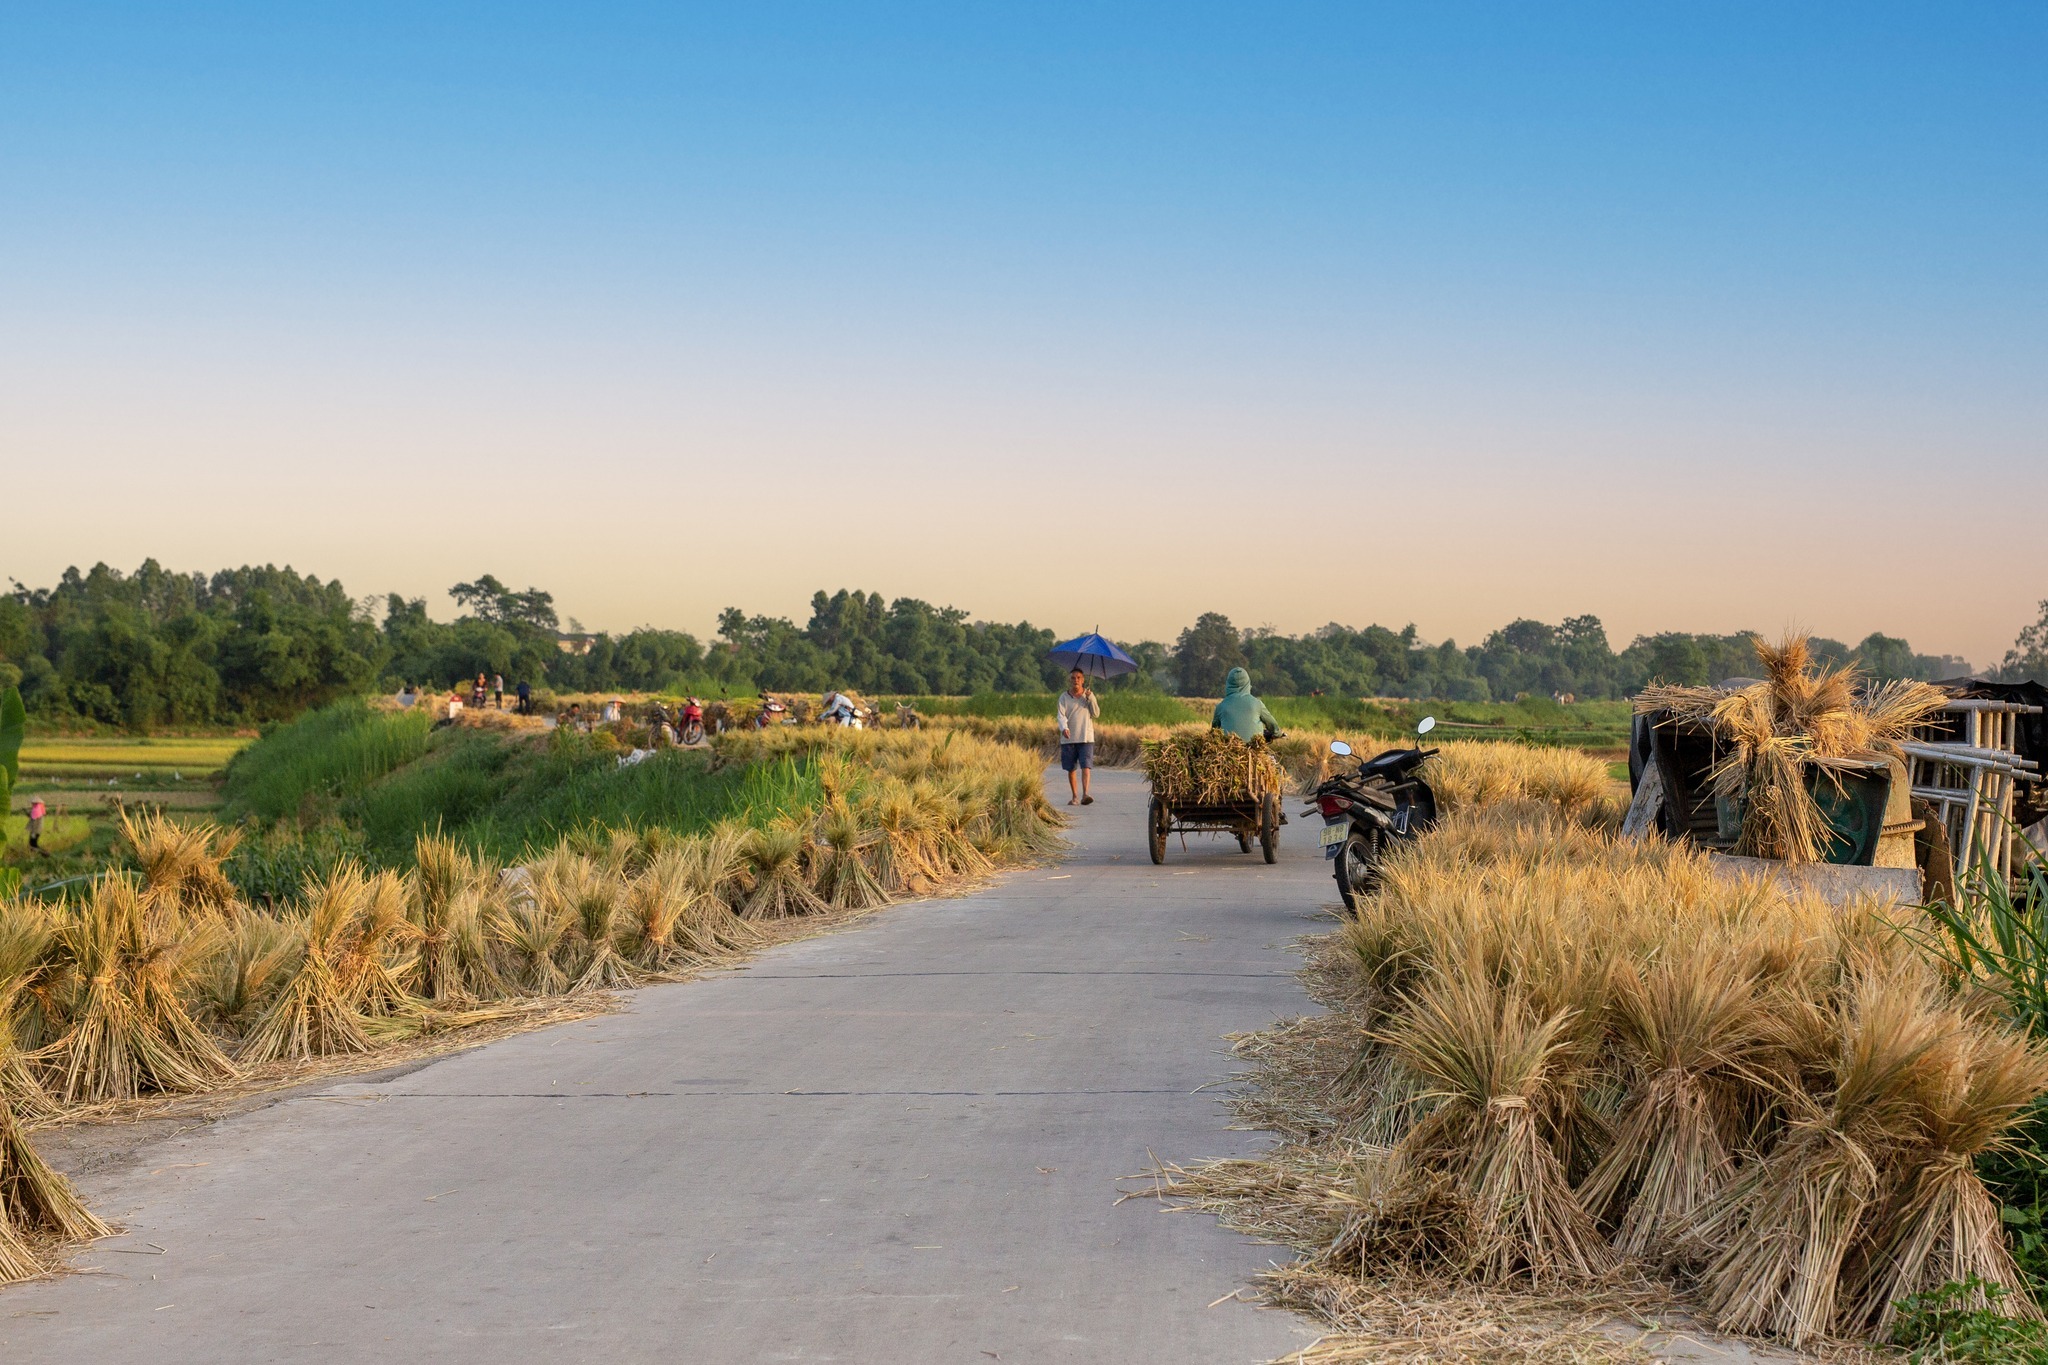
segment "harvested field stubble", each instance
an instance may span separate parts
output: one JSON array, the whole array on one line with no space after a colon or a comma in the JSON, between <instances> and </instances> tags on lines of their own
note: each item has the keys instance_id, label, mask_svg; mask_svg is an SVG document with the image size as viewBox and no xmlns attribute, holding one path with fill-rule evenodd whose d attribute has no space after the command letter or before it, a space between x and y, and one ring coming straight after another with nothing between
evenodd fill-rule
<instances>
[{"instance_id":1,"label":"harvested field stubble","mask_svg":"<svg viewBox=\"0 0 2048 1365\"><path fill-rule=\"evenodd\" d=\"M1804 1346L1885 1332L1900 1297L1972 1275L2007 1289L1995 1311L2030 1318L2037 1313L1972 1161L2008 1142L2016 1118L2048 1088L2048 1055L1987 1009L1981 994L1946 982L1896 925L1919 910L1872 901L1840 909L1769 883L1721 879L1695 850L1659 841L1624 841L1593 823L1602 814L1561 788L1551 801L1474 802L1389 859L1381 888L1340 931L1316 942L1307 981L1332 1012L1240 1043L1255 1068L1237 1105L1244 1119L1280 1131L1284 1143L1266 1158L1170 1170L1162 1188L1307 1253L1291 1284L1433 1283L1444 1297L1475 1293L1603 1302L1616 1291L1688 1297L1715 1327Z\"/></svg>"},{"instance_id":2,"label":"harvested field stubble","mask_svg":"<svg viewBox=\"0 0 2048 1365\"><path fill-rule=\"evenodd\" d=\"M446 838L421 835L408 872L371 872L348 859L307 880L299 900L274 914L242 903L220 870L235 837L208 826L181 828L156 817L127 826L139 873L107 873L73 902L0 901L0 1283L42 1271L58 1243L106 1233L28 1145L24 1126L134 1106L154 1098L290 1082L456 1029L567 1017L601 1007L608 989L682 976L907 895L933 892L1056 846L1061 818L1044 799L1037 754L967 735L814 731L804 735L729 738L716 751L722 765L792 759L820 767L828 797L819 807L761 829L727 824L688 838L658 830L588 830L507 869Z\"/></svg>"}]
</instances>

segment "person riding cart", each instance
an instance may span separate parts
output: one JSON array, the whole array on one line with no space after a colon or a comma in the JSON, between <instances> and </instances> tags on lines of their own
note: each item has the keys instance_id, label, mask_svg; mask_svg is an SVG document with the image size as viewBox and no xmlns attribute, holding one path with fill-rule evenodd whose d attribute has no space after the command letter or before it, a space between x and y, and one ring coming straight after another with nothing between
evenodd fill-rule
<instances>
[{"instance_id":1,"label":"person riding cart","mask_svg":"<svg viewBox=\"0 0 2048 1365\"><path fill-rule=\"evenodd\" d=\"M1252 693L1249 675L1245 668L1235 667L1227 673L1223 698L1216 706L1212 720L1212 728L1222 729L1247 741L1262 737L1269 742L1282 737L1284 733L1266 706Z\"/></svg>"}]
</instances>

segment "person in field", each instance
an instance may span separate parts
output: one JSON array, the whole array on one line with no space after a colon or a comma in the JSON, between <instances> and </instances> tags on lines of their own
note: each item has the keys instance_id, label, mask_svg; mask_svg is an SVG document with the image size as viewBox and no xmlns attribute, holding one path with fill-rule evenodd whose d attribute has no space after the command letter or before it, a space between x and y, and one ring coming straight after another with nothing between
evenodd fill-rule
<instances>
[{"instance_id":1,"label":"person in field","mask_svg":"<svg viewBox=\"0 0 2048 1365\"><path fill-rule=\"evenodd\" d=\"M492 688L494 699L494 709L503 710L505 688L502 674L494 674L492 678Z\"/></svg>"},{"instance_id":2,"label":"person in field","mask_svg":"<svg viewBox=\"0 0 2048 1365\"><path fill-rule=\"evenodd\" d=\"M27 815L27 834L29 851L41 853L40 843L46 812L45 803L38 797L30 803Z\"/></svg>"},{"instance_id":3,"label":"person in field","mask_svg":"<svg viewBox=\"0 0 2048 1365\"><path fill-rule=\"evenodd\" d=\"M1252 692L1248 671L1241 667L1233 667L1226 676L1224 696L1215 709L1211 727L1222 729L1248 741L1262 737L1271 742L1283 734L1268 708Z\"/></svg>"},{"instance_id":4,"label":"person in field","mask_svg":"<svg viewBox=\"0 0 2048 1365\"><path fill-rule=\"evenodd\" d=\"M1068 689L1058 698L1057 711L1061 742L1061 764L1068 777L1070 786L1070 805L1094 803L1089 790L1095 734L1095 721L1100 715L1100 701L1088 686L1086 675L1078 668L1071 672Z\"/></svg>"}]
</instances>

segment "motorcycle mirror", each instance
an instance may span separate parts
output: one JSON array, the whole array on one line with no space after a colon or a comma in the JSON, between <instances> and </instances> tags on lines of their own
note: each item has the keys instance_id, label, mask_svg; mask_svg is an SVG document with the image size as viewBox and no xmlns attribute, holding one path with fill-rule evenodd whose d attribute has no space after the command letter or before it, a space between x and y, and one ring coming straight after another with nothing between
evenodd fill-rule
<instances>
[{"instance_id":1,"label":"motorcycle mirror","mask_svg":"<svg viewBox=\"0 0 2048 1365\"><path fill-rule=\"evenodd\" d=\"M1418 735L1427 734L1435 728L1436 722L1434 716L1425 716L1416 727Z\"/></svg>"},{"instance_id":2,"label":"motorcycle mirror","mask_svg":"<svg viewBox=\"0 0 2048 1365\"><path fill-rule=\"evenodd\" d=\"M1351 746L1341 740L1332 740L1329 746L1330 751L1334 754L1341 756L1348 756L1353 752Z\"/></svg>"}]
</instances>

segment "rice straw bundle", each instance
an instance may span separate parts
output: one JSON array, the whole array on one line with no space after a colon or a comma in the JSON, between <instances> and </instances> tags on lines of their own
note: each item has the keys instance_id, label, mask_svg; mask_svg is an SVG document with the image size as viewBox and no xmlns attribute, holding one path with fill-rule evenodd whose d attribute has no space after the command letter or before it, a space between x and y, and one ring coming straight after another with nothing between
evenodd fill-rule
<instances>
[{"instance_id":1,"label":"rice straw bundle","mask_svg":"<svg viewBox=\"0 0 2048 1365\"><path fill-rule=\"evenodd\" d=\"M1713 773L1716 794L1742 803L1744 813L1737 853L1792 862L1817 862L1824 856L1830 832L1808 785L1809 770L1833 782L1843 766L1882 758L1903 759L1898 744L1947 704L1947 695L1924 683L1900 681L1859 693L1857 670L1816 664L1805 636L1789 635L1774 646L1752 636L1765 679L1738 691L1668 685L1647 687L1636 699L1637 712L1667 711L1677 718L1707 725L1732 748Z\"/></svg>"},{"instance_id":2,"label":"rice straw bundle","mask_svg":"<svg viewBox=\"0 0 2048 1365\"><path fill-rule=\"evenodd\" d=\"M84 1207L67 1180L47 1166L29 1143L10 1093L0 1088L0 1284L31 1277L43 1269L31 1245L31 1238L82 1240L108 1235L111 1230ZM0 1068L15 1060L15 1045L5 1007L0 1007Z\"/></svg>"},{"instance_id":3,"label":"rice straw bundle","mask_svg":"<svg viewBox=\"0 0 2048 1365\"><path fill-rule=\"evenodd\" d=\"M431 1004L463 1004L504 995L504 986L491 963L486 926L502 901L503 893L495 869L486 869L451 839L422 835L415 844L415 867L405 880L406 922L399 930L400 936L416 948L406 974L407 993Z\"/></svg>"},{"instance_id":4,"label":"rice straw bundle","mask_svg":"<svg viewBox=\"0 0 2048 1365\"><path fill-rule=\"evenodd\" d=\"M575 957L568 968L570 990L607 989L635 984L637 978L630 965L617 951L616 942L621 925L622 886L586 857L575 852L565 842L533 866L533 893L539 904L565 921L568 927L565 940Z\"/></svg>"},{"instance_id":5,"label":"rice straw bundle","mask_svg":"<svg viewBox=\"0 0 2048 1365\"><path fill-rule=\"evenodd\" d=\"M491 923L491 935L510 959L510 983L525 993L544 996L559 994L568 989L569 979L557 960L572 921L564 907L543 903L531 895L512 900Z\"/></svg>"},{"instance_id":6,"label":"rice straw bundle","mask_svg":"<svg viewBox=\"0 0 2048 1365\"><path fill-rule=\"evenodd\" d=\"M1248 742L1222 729L1193 727L1176 728L1163 738L1144 744L1143 769L1155 795L1173 804L1206 806L1260 799L1281 789L1282 769L1263 740Z\"/></svg>"},{"instance_id":7,"label":"rice straw bundle","mask_svg":"<svg viewBox=\"0 0 2048 1365\"><path fill-rule=\"evenodd\" d=\"M894 895L920 895L929 889L935 877L931 862L929 837L932 823L906 784L892 778L879 785L867 798L874 823L881 835L875 850L875 879L886 893Z\"/></svg>"},{"instance_id":8,"label":"rice straw bundle","mask_svg":"<svg viewBox=\"0 0 2048 1365\"><path fill-rule=\"evenodd\" d=\"M120 816L121 828L140 870L144 892L183 913L210 912L234 917L241 902L237 891L222 869L240 840L240 830L223 830L211 823L183 826L154 811L135 819L124 809Z\"/></svg>"},{"instance_id":9,"label":"rice straw bundle","mask_svg":"<svg viewBox=\"0 0 2048 1365\"><path fill-rule=\"evenodd\" d=\"M1626 1257L1651 1260L1667 1252L1678 1230L1729 1183L1748 1115L1747 1096L1767 1062L1769 997L1760 990L1752 957L1726 936L1706 936L1671 948L1649 964L1622 963L1612 977L1611 1017L1617 1057L1628 1075L1628 1092L1609 1147L1579 1189L1581 1199L1593 1214L1618 1221L1613 1244Z\"/></svg>"},{"instance_id":10,"label":"rice straw bundle","mask_svg":"<svg viewBox=\"0 0 2048 1365\"><path fill-rule=\"evenodd\" d=\"M1783 1097L1793 1117L1784 1135L1766 1155L1700 1211L1686 1231L1695 1244L1718 1249L1702 1273L1708 1310L1726 1331L1777 1335L1797 1347L1837 1329L1843 1265L1879 1193L1886 1165L1902 1156L1914 1139L1916 1112L1930 1083L1938 1083L1944 1035L1957 1023L1919 963L1867 960L1852 964L1838 1013L1839 1042L1832 1066L1833 1095L1823 1104L1802 1088L1788 1088Z\"/></svg>"},{"instance_id":11,"label":"rice straw bundle","mask_svg":"<svg viewBox=\"0 0 2048 1365\"><path fill-rule=\"evenodd\" d=\"M803 831L788 823L782 822L750 832L745 849L755 884L742 913L748 920L772 920L826 911L830 907L811 890L806 865L808 841Z\"/></svg>"},{"instance_id":12,"label":"rice straw bundle","mask_svg":"<svg viewBox=\"0 0 2048 1365\"><path fill-rule=\"evenodd\" d=\"M359 1007L368 963L378 961L383 940L393 935L398 921L374 919L370 880L358 864L343 863L324 879L307 885L304 910L289 926L296 940L296 954L287 980L263 1010L243 1040L239 1056L246 1064L356 1054L371 1048Z\"/></svg>"},{"instance_id":13,"label":"rice straw bundle","mask_svg":"<svg viewBox=\"0 0 2048 1365\"><path fill-rule=\"evenodd\" d=\"M821 821L821 831L827 851L826 862L819 884L826 900L836 910L864 910L889 904L891 899L870 867L871 851L883 841L880 832L864 824L860 813L841 796L829 800Z\"/></svg>"},{"instance_id":14,"label":"rice straw bundle","mask_svg":"<svg viewBox=\"0 0 2048 1365\"><path fill-rule=\"evenodd\" d=\"M18 1117L38 1118L54 1111L53 1103L20 1048L17 1023L21 1003L32 987L45 981L51 970L54 929L47 914L37 903L24 899L0 900L0 1106Z\"/></svg>"},{"instance_id":15,"label":"rice straw bundle","mask_svg":"<svg viewBox=\"0 0 2048 1365\"><path fill-rule=\"evenodd\" d=\"M244 1033L264 1006L270 1001L298 952L298 940L292 930L267 914L245 915L229 927L220 949L209 957L204 969L195 976L193 995L203 1020L217 1032L233 1035Z\"/></svg>"},{"instance_id":16,"label":"rice straw bundle","mask_svg":"<svg viewBox=\"0 0 2048 1365\"><path fill-rule=\"evenodd\" d=\"M913 795L925 813L932 830L933 863L945 875L968 878L984 877L992 867L991 860L975 845L973 834L986 823L988 801L970 784L953 777L942 780L923 780L913 785Z\"/></svg>"},{"instance_id":17,"label":"rice straw bundle","mask_svg":"<svg viewBox=\"0 0 2048 1365\"><path fill-rule=\"evenodd\" d=\"M1854 1324L1882 1337L1891 1327L1897 1302L1911 1295L1974 1279L2005 1287L2009 1293L1976 1304L2010 1316L2040 1320L2042 1316L2006 1246L1999 1209L1975 1172L1975 1158L2011 1143L2011 1129L2028 1104L2048 1086L2048 1050L1986 1022L1957 1028L1942 1043L1943 1060L1938 1081L1924 1094L1919 1119L1925 1146L1909 1155L1895 1198L1874 1229L1875 1252L1868 1257L1854 1293Z\"/></svg>"},{"instance_id":18,"label":"rice straw bundle","mask_svg":"<svg viewBox=\"0 0 2048 1365\"><path fill-rule=\"evenodd\" d=\"M680 851L682 879L691 897L676 930L677 938L688 951L706 959L749 949L761 941L761 931L738 916L734 903L744 904L745 880L750 875L745 856L744 835L736 826L722 825L687 842Z\"/></svg>"},{"instance_id":19,"label":"rice straw bundle","mask_svg":"<svg viewBox=\"0 0 2048 1365\"><path fill-rule=\"evenodd\" d=\"M135 1098L146 1092L183 1093L198 1091L235 1078L236 1068L186 1011L182 987L224 936L217 921L184 917L147 899L125 876L97 877L83 902L66 912L56 925L56 949L67 966L66 1032L48 1049L48 1066L56 1096L67 1106Z\"/></svg>"},{"instance_id":20,"label":"rice straw bundle","mask_svg":"<svg viewBox=\"0 0 2048 1365\"><path fill-rule=\"evenodd\" d=\"M695 894L690 888L686 854L673 848L655 856L625 888L618 937L624 956L633 966L648 972L666 972L688 964L690 954L676 939L678 928Z\"/></svg>"},{"instance_id":21,"label":"rice straw bundle","mask_svg":"<svg viewBox=\"0 0 2048 1365\"><path fill-rule=\"evenodd\" d=\"M1442 1176L1470 1211L1470 1241L1464 1252L1467 1273L1489 1284L1523 1279L1537 1284L1593 1278L1613 1268L1615 1259L1594 1222L1576 1199L1550 1138L1566 1120L1571 1091L1565 1047L1568 1013L1540 1017L1526 999L1500 986L1474 963L1434 974L1407 1002L1407 1007L1382 1035L1408 1069L1431 1085L1436 1105L1402 1141L1394 1159L1417 1172L1418 1188L1439 1199L1429 1177Z\"/></svg>"}]
</instances>

